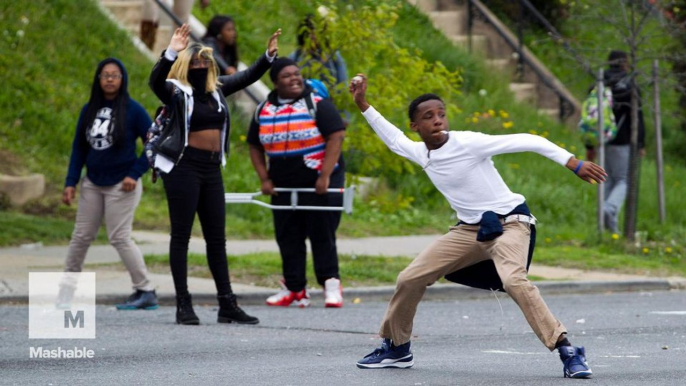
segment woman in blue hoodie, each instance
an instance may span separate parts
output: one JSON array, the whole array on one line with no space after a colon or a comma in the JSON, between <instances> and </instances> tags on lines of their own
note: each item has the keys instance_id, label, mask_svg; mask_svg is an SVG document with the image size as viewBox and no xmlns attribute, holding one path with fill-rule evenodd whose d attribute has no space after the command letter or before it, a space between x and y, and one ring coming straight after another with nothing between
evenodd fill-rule
<instances>
[{"instance_id":1,"label":"woman in blue hoodie","mask_svg":"<svg viewBox=\"0 0 686 386\"><path fill-rule=\"evenodd\" d=\"M141 105L129 97L127 86L127 72L122 62L114 58L107 58L99 63L94 77L89 101L81 110L72 147L71 157L62 200L68 206L75 200L76 187L85 164L87 172L82 181L75 224L66 261L65 272L80 272L88 249L104 219L110 244L116 249L131 276L134 292L125 303L118 305L118 309L157 309L157 297L149 280L142 254L131 237L132 226L135 210L141 199L142 185L140 178L148 169L148 161L144 154L136 156L136 142L139 137L143 142L151 123L149 115ZM63 288L62 294L72 292Z\"/></svg>"}]
</instances>

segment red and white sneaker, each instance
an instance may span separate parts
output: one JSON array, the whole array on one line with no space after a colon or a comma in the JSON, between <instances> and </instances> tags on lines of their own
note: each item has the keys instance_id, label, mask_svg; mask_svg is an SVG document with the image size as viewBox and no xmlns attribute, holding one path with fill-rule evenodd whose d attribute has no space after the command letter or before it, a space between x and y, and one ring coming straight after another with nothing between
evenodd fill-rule
<instances>
[{"instance_id":1,"label":"red and white sneaker","mask_svg":"<svg viewBox=\"0 0 686 386\"><path fill-rule=\"evenodd\" d=\"M296 292L290 291L286 286L284 280L280 280L281 290L277 294L270 296L266 301L267 306L278 306L287 307L292 304L296 305L301 308L308 307L310 304L310 299L306 289Z\"/></svg>"},{"instance_id":2,"label":"red and white sneaker","mask_svg":"<svg viewBox=\"0 0 686 386\"><path fill-rule=\"evenodd\" d=\"M324 291L325 299L325 307L330 308L328 307L338 308L342 307L343 303L342 292L342 287L339 279L331 278L325 281Z\"/></svg>"}]
</instances>

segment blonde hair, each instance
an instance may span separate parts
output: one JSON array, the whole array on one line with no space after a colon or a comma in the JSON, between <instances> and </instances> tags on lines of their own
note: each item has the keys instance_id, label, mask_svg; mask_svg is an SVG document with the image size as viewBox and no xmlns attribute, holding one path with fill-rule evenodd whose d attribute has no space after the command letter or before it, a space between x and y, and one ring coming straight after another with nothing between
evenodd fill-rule
<instances>
[{"instance_id":1,"label":"blonde hair","mask_svg":"<svg viewBox=\"0 0 686 386\"><path fill-rule=\"evenodd\" d=\"M221 83L218 80L218 66L213 56L213 49L198 43L191 43L187 48L179 52L177 59L174 63L168 75L167 79L176 79L185 85L190 86L188 79L188 72L190 68L190 62L195 58L210 60L211 64L208 69L208 73L206 87L206 92L214 92Z\"/></svg>"}]
</instances>

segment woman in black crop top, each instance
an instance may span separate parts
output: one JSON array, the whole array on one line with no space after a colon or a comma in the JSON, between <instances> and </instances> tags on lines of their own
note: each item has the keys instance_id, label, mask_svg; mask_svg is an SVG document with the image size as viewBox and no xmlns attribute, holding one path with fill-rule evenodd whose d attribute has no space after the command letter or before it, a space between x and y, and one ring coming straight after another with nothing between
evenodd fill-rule
<instances>
[{"instance_id":1,"label":"woman in black crop top","mask_svg":"<svg viewBox=\"0 0 686 386\"><path fill-rule=\"evenodd\" d=\"M218 323L258 324L258 318L246 314L236 303L236 298L231 288L225 244L225 213L224 190L220 166L225 164L225 155L228 151L228 143L230 122L228 108L225 97L246 87L258 80L270 67L278 49L279 29L269 39L267 51L249 69L226 76L219 76L211 48L195 43L189 44L190 27L183 25L174 32L169 46L153 69L150 79L150 86L158 97L175 111L174 118L190 114L189 119L169 125L177 130L163 140L173 144L168 146L165 155L157 153L155 166L161 173L167 198L171 225L170 264L176 292L177 304L176 323L198 325L199 320L193 309L187 285L187 258L188 246L195 215L198 214L206 244L208 264L216 285L219 305Z\"/></svg>"}]
</instances>

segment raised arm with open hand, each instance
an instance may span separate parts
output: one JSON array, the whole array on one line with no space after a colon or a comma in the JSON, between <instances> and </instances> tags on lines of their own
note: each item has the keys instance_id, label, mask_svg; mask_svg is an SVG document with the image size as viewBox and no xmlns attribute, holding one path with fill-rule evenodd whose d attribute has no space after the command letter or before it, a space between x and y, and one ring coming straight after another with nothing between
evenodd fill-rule
<instances>
[{"instance_id":1,"label":"raised arm with open hand","mask_svg":"<svg viewBox=\"0 0 686 386\"><path fill-rule=\"evenodd\" d=\"M189 38L191 30L189 24L184 24L176 29L173 34L170 42L169 47L170 48L177 52L184 50L187 46L189 42Z\"/></svg>"},{"instance_id":2,"label":"raised arm with open hand","mask_svg":"<svg viewBox=\"0 0 686 386\"><path fill-rule=\"evenodd\" d=\"M281 29L279 28L273 33L268 42L268 48L267 46L268 54L270 57L274 57L278 52L278 37L279 37L281 33Z\"/></svg>"}]
</instances>

